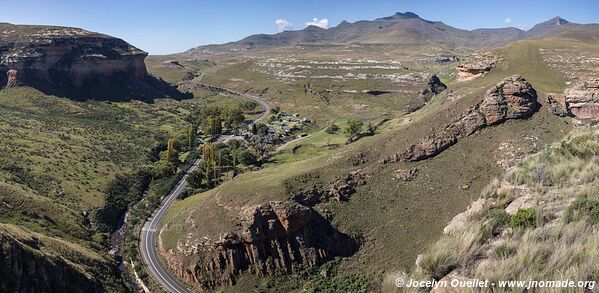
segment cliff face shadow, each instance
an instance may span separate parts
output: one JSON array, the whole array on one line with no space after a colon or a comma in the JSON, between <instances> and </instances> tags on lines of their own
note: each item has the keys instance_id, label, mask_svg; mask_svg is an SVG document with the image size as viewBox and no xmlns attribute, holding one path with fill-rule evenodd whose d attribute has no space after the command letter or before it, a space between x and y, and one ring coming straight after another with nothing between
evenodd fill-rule
<instances>
[{"instance_id":1,"label":"cliff face shadow","mask_svg":"<svg viewBox=\"0 0 599 293\"><path fill-rule=\"evenodd\" d=\"M147 75L141 79L133 77L125 73L118 73L109 77L96 77L86 80L82 86L78 87L72 85L68 78L54 75L51 82L43 80L33 80L26 83L46 94L70 99L80 101L94 100L119 102L124 101L138 100L151 103L156 99L165 98L169 98L180 100L193 98L193 94L180 92L176 87L160 79Z\"/></svg>"}]
</instances>

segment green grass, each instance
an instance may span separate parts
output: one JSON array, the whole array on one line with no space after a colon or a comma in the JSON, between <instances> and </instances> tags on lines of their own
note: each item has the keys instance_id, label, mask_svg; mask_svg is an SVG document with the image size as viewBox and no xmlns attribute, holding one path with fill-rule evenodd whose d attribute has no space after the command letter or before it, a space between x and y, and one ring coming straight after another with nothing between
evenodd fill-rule
<instances>
[{"instance_id":1,"label":"green grass","mask_svg":"<svg viewBox=\"0 0 599 293\"><path fill-rule=\"evenodd\" d=\"M537 181L524 181L517 186L501 187L497 184L490 185L496 191L491 193L486 192L482 196L492 199L483 210L470 218L466 225L453 234L444 236L424 255L421 267L426 275L439 279L455 269L466 277L487 279L493 282L500 280L596 280L599 274L596 264L599 258L594 248L599 242L599 238L595 232L597 222L594 210L599 193L597 187L599 162L594 158L581 161L576 160L585 158L586 152L571 152L572 149L592 150L599 139L599 133L595 127L576 131L566 139L530 157L503 178L506 182L513 180L513 174L535 173L533 166L542 167L548 170L564 168L564 164L574 159L577 165L567 165L570 170L553 179L553 183L547 186ZM519 209L511 218L509 226L504 226L497 231L492 227L497 224L487 220L496 218L497 210L503 210L508 204L500 198L504 188L514 189L517 197L529 195L535 208ZM470 234L472 230L493 232L483 232L476 242L461 242L455 240ZM577 288L575 292L585 292L585 288ZM578 173L572 169L586 170ZM549 221L540 221L543 217ZM475 258L479 262L472 262Z\"/></svg>"},{"instance_id":2,"label":"green grass","mask_svg":"<svg viewBox=\"0 0 599 293\"><path fill-rule=\"evenodd\" d=\"M368 240L357 254L339 266L340 273L369 274L407 270L413 266L416 256L435 243L447 222L467 207L493 178L501 176L504 171L498 163L498 157L504 154L500 147L502 143L508 143L516 149L530 149L525 137L534 137L538 145L542 146L562 138L572 127L568 120L558 118L546 110L545 91L558 91L564 87L566 80L561 74L557 74L544 64L534 49L544 44L532 43L497 49L505 53L504 62L498 68L485 76L470 82L448 84L460 99L448 101L442 92L421 110L407 115L397 108L383 110L391 120L383 124L375 136L363 138L349 145L343 144L332 150L327 147L328 141L345 141L344 135L330 135L321 130L288 146L265 169L244 174L212 191L193 196L175 204L165 217L163 234L167 248L175 249L186 236L215 238L225 231L235 230L235 220L241 207L273 200L288 200L292 195L289 188L300 190L305 187L303 178L314 178L310 183L324 188L338 176L357 169L363 169L367 175L367 184L358 188L348 202L330 202L318 205L318 210L327 210L334 214L332 224L345 233L360 234ZM487 128L455 145L432 159L413 163L379 164L381 159L404 150L416 141L443 127L466 109L479 102L487 90L503 79L514 74L523 74L539 92L539 102L544 106L532 118L525 120L509 121L501 125ZM285 111L285 105L300 113L319 113L312 115L327 116L316 125L322 130L333 122L356 116L368 120L382 117L374 114L390 100L372 102L385 96L352 98L348 95L333 95L329 105L313 96L297 92L300 84L272 85L252 69L254 65L249 62L231 66L212 76L207 76L207 82L259 92L268 86L269 97ZM472 243L456 258L447 252L431 263L443 263L442 258L449 258L449 265L435 274L439 275L461 262L460 257L477 251L483 232L471 231L469 235L454 239L454 243ZM419 168L419 175L414 181L406 182L392 180L394 170ZM373 103L370 109L363 112L348 110L346 106L354 103ZM231 75L250 81L248 84L230 81ZM327 84L316 80L313 86L326 89ZM194 229L183 220L193 218L196 224ZM530 68L521 64L532 57ZM542 73L548 75L548 80L542 80ZM291 155L294 148L298 154Z\"/></svg>"}]
</instances>

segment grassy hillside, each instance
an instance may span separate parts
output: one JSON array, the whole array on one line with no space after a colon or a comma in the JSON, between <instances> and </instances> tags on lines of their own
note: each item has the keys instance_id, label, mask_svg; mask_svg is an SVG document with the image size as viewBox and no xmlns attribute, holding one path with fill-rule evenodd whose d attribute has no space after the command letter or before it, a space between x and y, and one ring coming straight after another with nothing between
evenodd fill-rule
<instances>
[{"instance_id":1,"label":"grassy hillside","mask_svg":"<svg viewBox=\"0 0 599 293\"><path fill-rule=\"evenodd\" d=\"M99 273L103 276L99 283L109 286L117 284L113 260L108 257L107 229L116 219L99 218L96 214L107 205L106 200L107 189L117 176L129 176L151 163L151 153L156 144L165 142L167 136L188 126L184 119L193 103L158 99L153 105L139 102L116 103L92 101L77 102L44 94L32 88L23 87L0 91L0 152L4 154L0 158L0 223L4 223L7 245L13 237L23 245L31 247L31 256L40 254L49 259L65 257L65 265L73 266L89 277ZM25 234L32 233L37 244L33 245L30 241L22 241L15 231ZM96 270L93 265L86 267L82 265L93 262L87 258L93 254L103 264ZM79 258L71 259L68 255L80 253L75 250L88 251Z\"/></svg>"},{"instance_id":2,"label":"grassy hillside","mask_svg":"<svg viewBox=\"0 0 599 293\"><path fill-rule=\"evenodd\" d=\"M528 158L502 178L491 183L481 195L483 206L481 210L470 215L465 223L449 235L444 236L424 254L419 269L411 276L417 279L442 278L449 273L462 277L487 279L495 283L500 280L559 280L592 281L597 279L599 275L596 264L599 256L595 252L599 237L596 232L596 226L599 222L598 212L599 194L597 187L599 164L597 160L599 135L597 127L593 126L576 131L560 142ZM588 292L588 287L571 288L572 292Z\"/></svg>"},{"instance_id":3,"label":"grassy hillside","mask_svg":"<svg viewBox=\"0 0 599 293\"><path fill-rule=\"evenodd\" d=\"M337 136L319 132L313 140L298 141L275 159L273 163L264 169L242 175L211 191L193 196L175 204L166 216L162 234L166 247L176 251L177 242L190 236L214 238L230 229L235 229L234 222L240 207L272 200L287 200L300 190L315 186L324 186L338 176L357 169L364 169L367 175L367 184L358 188L348 202L328 202L316 206L317 210L333 214L332 223L344 232L363 235L367 241L356 255L342 262L338 269L339 275L360 274L374 281L371 288L377 290L384 273L406 270L412 267L417 256L438 239L445 224L463 210L480 192L491 179L499 176L505 171L503 162L508 158L538 151L542 146L560 139L573 127L570 121L552 115L545 104L546 92L561 92L569 79L545 63L538 51L548 44L542 41L523 41L495 51L503 58L498 67L484 77L462 83L453 82L448 85L455 97L450 99L443 94L437 96L423 110L410 114L397 113L372 137L367 137L349 145L339 145L335 147L318 147L324 141L337 141ZM480 101L486 91L502 79L515 74L522 74L537 89L542 107L531 119L511 121L499 126L487 128L465 139L436 157L415 163L378 164L380 159L403 150L420 138L445 125L469 107ZM415 168L419 170L417 178L410 182L394 180L391 174L397 170L409 170ZM255 288L255 277L241 280L232 290L270 290L263 287ZM302 150L302 144L312 151L296 160L290 159L292 150ZM298 284L294 287L288 279L277 286L299 289ZM196 222L192 227L185 221L191 218Z\"/></svg>"}]
</instances>

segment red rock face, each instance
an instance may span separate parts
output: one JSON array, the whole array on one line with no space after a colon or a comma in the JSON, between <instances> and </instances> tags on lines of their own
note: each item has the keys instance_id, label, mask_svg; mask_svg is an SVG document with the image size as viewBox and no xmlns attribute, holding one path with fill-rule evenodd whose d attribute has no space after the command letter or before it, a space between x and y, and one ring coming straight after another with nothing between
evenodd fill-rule
<instances>
[{"instance_id":1,"label":"red rock face","mask_svg":"<svg viewBox=\"0 0 599 293\"><path fill-rule=\"evenodd\" d=\"M68 85L78 88L83 87L87 83L99 78L111 77L116 74L125 74L138 79L144 78L147 74L144 60L147 54L122 40L78 29L62 28L48 28L40 27L36 33L19 33L19 26L10 26L11 35L7 35L5 39L0 40L0 72L6 73L9 69L18 71L20 83L25 85L41 81L48 82L53 84ZM4 84L8 85L8 80L5 80Z\"/></svg>"},{"instance_id":2,"label":"red rock face","mask_svg":"<svg viewBox=\"0 0 599 293\"><path fill-rule=\"evenodd\" d=\"M352 237L335 230L328 222L312 209L293 202L271 202L267 204L245 208L239 215L240 231L223 233L217 241L199 244L197 255L182 258L165 251L161 252L172 269L178 273L179 277L200 290L212 289L224 285L233 285L240 274L248 273L260 276L274 276L276 272L291 273L303 268L309 268L317 266L337 256L348 256L354 253L358 247L358 241ZM190 258L197 259L190 262Z\"/></svg>"},{"instance_id":3,"label":"red rock face","mask_svg":"<svg viewBox=\"0 0 599 293\"><path fill-rule=\"evenodd\" d=\"M571 113L575 116L581 119L594 119L599 118L599 78L596 78L578 82L565 91L566 100L566 104Z\"/></svg>"}]
</instances>

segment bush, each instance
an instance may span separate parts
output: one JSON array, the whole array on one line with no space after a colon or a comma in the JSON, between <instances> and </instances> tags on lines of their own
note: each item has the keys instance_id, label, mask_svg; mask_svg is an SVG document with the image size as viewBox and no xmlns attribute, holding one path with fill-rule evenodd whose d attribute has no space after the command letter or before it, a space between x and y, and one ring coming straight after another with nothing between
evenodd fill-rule
<instances>
[{"instance_id":1,"label":"bush","mask_svg":"<svg viewBox=\"0 0 599 293\"><path fill-rule=\"evenodd\" d=\"M237 159L240 163L248 166L250 165L254 165L258 163L258 158L256 154L252 150L246 149L241 151L237 154Z\"/></svg>"},{"instance_id":2,"label":"bush","mask_svg":"<svg viewBox=\"0 0 599 293\"><path fill-rule=\"evenodd\" d=\"M579 197L568 207L565 214L565 218L566 222L570 222L586 218L591 225L599 224L599 200L583 198L584 197Z\"/></svg>"},{"instance_id":3,"label":"bush","mask_svg":"<svg viewBox=\"0 0 599 293\"><path fill-rule=\"evenodd\" d=\"M203 188L204 187L204 183L203 182L205 178L205 173L201 170L196 170L190 174L188 180L190 187L194 188L195 189Z\"/></svg>"},{"instance_id":4,"label":"bush","mask_svg":"<svg viewBox=\"0 0 599 293\"><path fill-rule=\"evenodd\" d=\"M537 211L533 208L527 208L523 209L519 209L515 214L511 216L510 221L510 226L512 229L527 228L535 227L537 223Z\"/></svg>"},{"instance_id":5,"label":"bush","mask_svg":"<svg viewBox=\"0 0 599 293\"><path fill-rule=\"evenodd\" d=\"M104 231L108 231L115 227L121 214L126 210L128 206L138 201L142 198L144 192L148 187L151 181L151 176L149 171L143 169L136 173L123 176L119 175L110 183L106 190L106 194L105 205L97 212L96 217L100 230Z\"/></svg>"},{"instance_id":6,"label":"bush","mask_svg":"<svg viewBox=\"0 0 599 293\"><path fill-rule=\"evenodd\" d=\"M514 252L514 248L506 244L502 244L498 246L497 246L494 251L495 256L497 259L504 260L511 256Z\"/></svg>"},{"instance_id":7,"label":"bush","mask_svg":"<svg viewBox=\"0 0 599 293\"><path fill-rule=\"evenodd\" d=\"M329 134L336 134L339 130L339 126L338 126L335 124L331 124L330 126L325 129L325 132Z\"/></svg>"},{"instance_id":8,"label":"bush","mask_svg":"<svg viewBox=\"0 0 599 293\"><path fill-rule=\"evenodd\" d=\"M510 215L503 209L493 209L489 211L488 215L494 236L496 234L510 222Z\"/></svg>"}]
</instances>

